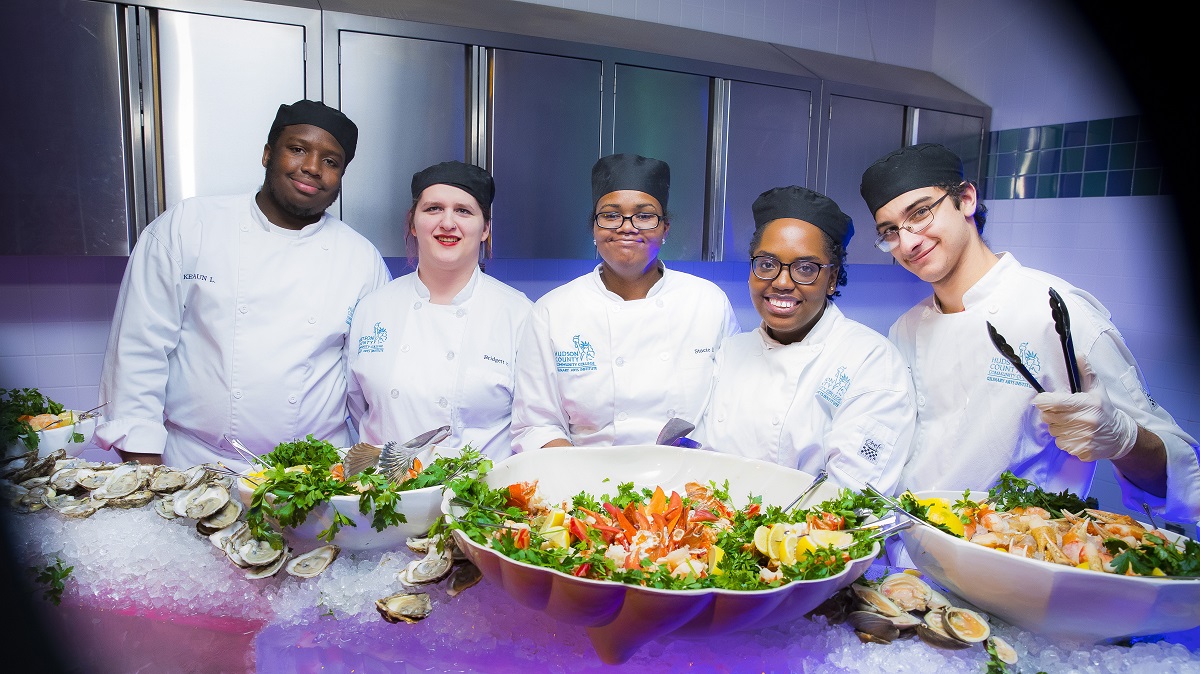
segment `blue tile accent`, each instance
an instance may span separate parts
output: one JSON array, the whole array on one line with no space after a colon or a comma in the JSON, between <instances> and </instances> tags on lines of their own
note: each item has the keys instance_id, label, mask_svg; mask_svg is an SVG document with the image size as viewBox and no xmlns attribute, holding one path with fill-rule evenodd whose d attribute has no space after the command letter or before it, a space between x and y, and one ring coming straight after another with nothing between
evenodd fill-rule
<instances>
[{"instance_id":1,"label":"blue tile accent","mask_svg":"<svg viewBox=\"0 0 1200 674\"><path fill-rule=\"evenodd\" d=\"M1153 143L1146 139L1147 126L1139 115L990 131L990 149L986 163L986 173L981 182L986 199L1065 198L1164 194L1168 188L1163 179L1161 157Z\"/></svg>"}]
</instances>

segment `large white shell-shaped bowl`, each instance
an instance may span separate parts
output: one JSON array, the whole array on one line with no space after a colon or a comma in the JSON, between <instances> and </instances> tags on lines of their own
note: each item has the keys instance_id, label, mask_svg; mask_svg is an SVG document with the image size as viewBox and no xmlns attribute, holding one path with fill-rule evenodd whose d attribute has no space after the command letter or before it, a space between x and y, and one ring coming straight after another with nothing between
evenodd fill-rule
<instances>
[{"instance_id":1,"label":"large white shell-shaped bowl","mask_svg":"<svg viewBox=\"0 0 1200 674\"><path fill-rule=\"evenodd\" d=\"M953 593L1015 626L1045 635L1094 642L1123 637L1167 633L1200 627L1200 580L1178 580L1137 577L1097 572L1013 555L968 542L932 528L918 525L902 533L904 545L918 568ZM915 494L920 498L940 497L958 501L962 491L926 491ZM978 500L987 497L987 493L973 492L971 498Z\"/></svg>"},{"instance_id":2,"label":"large white shell-shaped bowl","mask_svg":"<svg viewBox=\"0 0 1200 674\"><path fill-rule=\"evenodd\" d=\"M59 449L65 449L68 457L78 457L91 441L98 422L102 421L103 417L92 417L79 421L72 425L64 425L36 432L39 438L38 448L38 458L43 458ZM29 451L23 440L19 440L6 448L6 456L17 456ZM74 433L79 433L82 437L82 441L73 441ZM77 416L83 411L76 411Z\"/></svg>"},{"instance_id":3,"label":"large white shell-shaped bowl","mask_svg":"<svg viewBox=\"0 0 1200 674\"><path fill-rule=\"evenodd\" d=\"M441 513L443 490L441 485L401 492L399 511L405 515L407 522L387 527L377 532L372 526L373 511L366 514L359 512L359 496L335 496L327 503L319 505L310 512L302 524L294 528L284 528L283 535L287 544L298 552L307 551L326 543L317 536L333 523L333 508L353 522L355 526L342 526L331 541L346 551L391 550L403 547L406 537L424 537ZM244 506L249 506L254 491L245 479L238 479L239 496Z\"/></svg>"},{"instance_id":4,"label":"large white shell-shaped bowl","mask_svg":"<svg viewBox=\"0 0 1200 674\"><path fill-rule=\"evenodd\" d=\"M499 585L518 602L568 623L587 626L590 640L601 660L611 665L625 662L643 645L661 636L702 637L737 630L760 628L799 618L863 574L879 552L852 562L842 573L827 579L793 582L778 588L759 591L701 590L683 591L661 590L614 582L579 578L551 569L518 562L455 532L458 545L489 581ZM761 496L765 505L787 505L811 483L814 476L778 465L715 452L653 445L603 448L548 448L515 455L495 465L484 480L494 488L537 479L540 493L550 502L568 501L582 490L596 496L617 493L618 484L632 481L637 488L658 486L683 494L687 481L728 483L734 507L744 507L750 495ZM805 503L809 506L837 496L837 488L826 482ZM442 506L445 513L452 513L448 495Z\"/></svg>"}]
</instances>

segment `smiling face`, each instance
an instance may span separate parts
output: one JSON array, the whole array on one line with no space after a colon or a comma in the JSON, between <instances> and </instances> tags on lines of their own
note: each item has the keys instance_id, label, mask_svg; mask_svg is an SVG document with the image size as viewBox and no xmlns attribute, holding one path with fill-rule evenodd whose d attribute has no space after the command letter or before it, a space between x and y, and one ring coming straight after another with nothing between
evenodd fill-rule
<instances>
[{"instance_id":1,"label":"smiling face","mask_svg":"<svg viewBox=\"0 0 1200 674\"><path fill-rule=\"evenodd\" d=\"M637 230L628 218L616 229L605 229L593 224L593 232L599 254L605 265L621 276L631 277L646 274L657 265L659 251L669 228L669 223L663 218L655 229ZM595 203L594 214L606 212L630 216L637 213L652 213L663 216L662 207L657 199L643 192L631 190L620 190L604 195Z\"/></svg>"},{"instance_id":2,"label":"smiling face","mask_svg":"<svg viewBox=\"0 0 1200 674\"><path fill-rule=\"evenodd\" d=\"M748 282L752 303L762 318L769 335L780 343L789 344L802 340L823 314L827 298L836 288L838 269L834 267L822 268L812 285L799 285L791 278L790 269L782 269L773 281L762 280L750 272ZM785 265L806 259L823 265L837 261L830 259L825 233L807 221L791 218L780 218L765 224L759 243L752 252L752 256L770 255Z\"/></svg>"},{"instance_id":3,"label":"smiling face","mask_svg":"<svg viewBox=\"0 0 1200 674\"><path fill-rule=\"evenodd\" d=\"M900 228L898 245L890 252L900 264L923 280L936 286L952 283L957 275L965 272L964 261L975 256L968 255L978 238L977 230L971 218L975 212L977 198L975 188L968 183L957 204L949 197L933 210L933 219L918 235ZM914 212L923 207L929 207L946 193L941 187L926 187L907 192L892 199L875 213L878 233L901 224Z\"/></svg>"},{"instance_id":4,"label":"smiling face","mask_svg":"<svg viewBox=\"0 0 1200 674\"><path fill-rule=\"evenodd\" d=\"M424 268L457 271L472 269L478 263L481 243L490 237L490 222L486 219L477 199L460 188L440 183L431 185L423 190L415 204L410 225L410 234L417 242L419 267Z\"/></svg>"},{"instance_id":5,"label":"smiling face","mask_svg":"<svg viewBox=\"0 0 1200 674\"><path fill-rule=\"evenodd\" d=\"M289 229L298 229L317 221L338 196L345 163L343 148L331 134L317 126L299 124L286 126L272 145L265 146L262 159L266 172L264 183L257 200L264 213L273 224Z\"/></svg>"}]
</instances>

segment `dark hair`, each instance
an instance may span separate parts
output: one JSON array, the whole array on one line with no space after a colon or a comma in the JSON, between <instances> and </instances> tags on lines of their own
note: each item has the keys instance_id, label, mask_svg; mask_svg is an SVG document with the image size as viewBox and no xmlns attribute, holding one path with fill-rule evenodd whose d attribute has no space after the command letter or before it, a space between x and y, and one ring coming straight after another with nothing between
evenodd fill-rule
<instances>
[{"instance_id":1,"label":"dark hair","mask_svg":"<svg viewBox=\"0 0 1200 674\"><path fill-rule=\"evenodd\" d=\"M950 197L954 204L955 208L961 210L961 197L964 192L967 185L970 184L976 188L976 209L973 217L978 232L981 236L985 225L988 210L985 204L983 204L978 186L973 181L963 181L956 183L940 183L933 186L943 189Z\"/></svg>"},{"instance_id":2,"label":"dark hair","mask_svg":"<svg viewBox=\"0 0 1200 674\"><path fill-rule=\"evenodd\" d=\"M829 259L837 265L837 279L833 293L827 295L827 299L831 300L842 295L836 287L846 286L848 282L848 277L846 269L846 262L847 252L844 246L835 240L827 233L822 230L821 232L825 246L825 252ZM755 250L759 247L766 228L774 221L770 221L756 228L753 234L749 247L749 255L753 258Z\"/></svg>"}]
</instances>

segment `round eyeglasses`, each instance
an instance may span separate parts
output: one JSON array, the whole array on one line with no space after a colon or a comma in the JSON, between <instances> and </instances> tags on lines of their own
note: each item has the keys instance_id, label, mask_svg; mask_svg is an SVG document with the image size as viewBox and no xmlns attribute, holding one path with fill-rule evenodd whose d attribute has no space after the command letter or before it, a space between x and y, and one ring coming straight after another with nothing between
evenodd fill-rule
<instances>
[{"instance_id":1,"label":"round eyeglasses","mask_svg":"<svg viewBox=\"0 0 1200 674\"><path fill-rule=\"evenodd\" d=\"M945 194L927 206L922 206L913 211L899 226L892 226L882 229L874 245L883 252L892 252L899 244L899 230L904 229L913 234L918 234L925 230L934 220L934 210L950 193Z\"/></svg>"},{"instance_id":2,"label":"round eyeglasses","mask_svg":"<svg viewBox=\"0 0 1200 674\"><path fill-rule=\"evenodd\" d=\"M657 228L663 217L657 213L644 212L626 216L616 212L601 212L594 215L594 224L600 228L614 230L621 228L628 219L637 230L647 230Z\"/></svg>"},{"instance_id":3,"label":"round eyeglasses","mask_svg":"<svg viewBox=\"0 0 1200 674\"><path fill-rule=\"evenodd\" d=\"M792 281L800 285L811 285L816 281L822 269L837 266L833 263L824 264L809 260L796 260L788 264L783 264L777 258L767 255L759 255L751 258L751 265L752 273L758 278L765 281L773 281L778 277L784 268L788 269Z\"/></svg>"}]
</instances>

